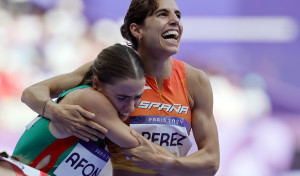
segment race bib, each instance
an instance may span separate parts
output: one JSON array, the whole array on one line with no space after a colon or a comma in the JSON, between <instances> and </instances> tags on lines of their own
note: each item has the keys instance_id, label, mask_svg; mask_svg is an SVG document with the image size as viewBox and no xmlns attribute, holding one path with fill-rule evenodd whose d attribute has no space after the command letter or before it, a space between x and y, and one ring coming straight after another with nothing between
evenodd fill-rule
<instances>
[{"instance_id":1,"label":"race bib","mask_svg":"<svg viewBox=\"0 0 300 176\"><path fill-rule=\"evenodd\" d=\"M95 144L92 142L87 142L80 140L80 141L74 148L71 152L62 162L57 168L54 172L57 176L64 176L68 175L79 176L95 176L99 175L101 171L108 161L110 159L111 155L105 150L100 148Z\"/></svg>"},{"instance_id":2,"label":"race bib","mask_svg":"<svg viewBox=\"0 0 300 176\"><path fill-rule=\"evenodd\" d=\"M27 165L17 161L13 160L9 158L5 158L0 156L0 160L4 160L8 162L12 165L13 165L14 168L17 168L18 171L15 172L17 172L16 174L18 175L23 172L24 175L33 176L49 176L49 175L38 170Z\"/></svg>"},{"instance_id":3,"label":"race bib","mask_svg":"<svg viewBox=\"0 0 300 176\"><path fill-rule=\"evenodd\" d=\"M190 138L188 136L188 132L191 127L190 123L184 119L179 117L159 116L131 116L130 119L130 127L134 129L141 134L146 138L154 143L155 143L166 148L171 152L178 156L186 156L192 145Z\"/></svg>"}]
</instances>

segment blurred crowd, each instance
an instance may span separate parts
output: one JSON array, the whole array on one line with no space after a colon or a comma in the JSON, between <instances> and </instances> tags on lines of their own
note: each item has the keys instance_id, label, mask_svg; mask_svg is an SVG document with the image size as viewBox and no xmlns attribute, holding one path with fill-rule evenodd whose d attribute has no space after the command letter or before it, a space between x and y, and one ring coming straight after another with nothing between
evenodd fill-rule
<instances>
[{"instance_id":1,"label":"blurred crowd","mask_svg":"<svg viewBox=\"0 0 300 176\"><path fill-rule=\"evenodd\" d=\"M84 4L82 0L37 1L13 0L0 0L0 151L7 151L10 155L26 124L30 122L37 114L30 110L20 100L21 94L24 88L41 80L60 74L72 71L84 63L93 60L102 48L118 42L124 43L119 31L121 21L102 18L91 24L83 12ZM299 157L296 153L299 149L299 142L294 130L286 120L273 117L270 99L265 90L266 85L262 77L254 73L250 73L243 77L228 74L220 68L206 65L203 69L210 77L214 95L214 112L219 132L221 156L221 165L217 176L291 176L299 173L300 165ZM195 151L195 145L191 151Z\"/></svg>"}]
</instances>

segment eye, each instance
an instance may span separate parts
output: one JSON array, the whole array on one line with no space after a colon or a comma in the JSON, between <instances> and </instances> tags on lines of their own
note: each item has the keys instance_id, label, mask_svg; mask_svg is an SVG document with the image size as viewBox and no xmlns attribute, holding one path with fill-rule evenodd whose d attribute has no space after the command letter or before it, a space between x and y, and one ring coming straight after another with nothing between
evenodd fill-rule
<instances>
[{"instance_id":1,"label":"eye","mask_svg":"<svg viewBox=\"0 0 300 176\"><path fill-rule=\"evenodd\" d=\"M181 15L182 14L178 13L176 15L178 19L181 19Z\"/></svg>"},{"instance_id":2,"label":"eye","mask_svg":"<svg viewBox=\"0 0 300 176\"><path fill-rule=\"evenodd\" d=\"M126 97L118 97L116 98L120 101L125 101L126 99Z\"/></svg>"},{"instance_id":3,"label":"eye","mask_svg":"<svg viewBox=\"0 0 300 176\"><path fill-rule=\"evenodd\" d=\"M167 16L167 13L166 12L162 12L157 15L159 16Z\"/></svg>"},{"instance_id":4,"label":"eye","mask_svg":"<svg viewBox=\"0 0 300 176\"><path fill-rule=\"evenodd\" d=\"M137 100L141 99L142 95L139 95L134 98L136 100Z\"/></svg>"}]
</instances>

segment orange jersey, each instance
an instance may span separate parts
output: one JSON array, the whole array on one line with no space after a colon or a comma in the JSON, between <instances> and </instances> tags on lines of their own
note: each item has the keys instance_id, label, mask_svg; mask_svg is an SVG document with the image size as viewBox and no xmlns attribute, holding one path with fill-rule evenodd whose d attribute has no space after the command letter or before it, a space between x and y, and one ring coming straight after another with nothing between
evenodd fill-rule
<instances>
[{"instance_id":1,"label":"orange jersey","mask_svg":"<svg viewBox=\"0 0 300 176\"><path fill-rule=\"evenodd\" d=\"M186 83L186 76L184 63L178 60L172 59L173 62L171 75L169 79L164 79L163 85L161 90L158 89L157 80L146 75L146 83L144 92L139 105L130 115L128 122L133 129L140 133L146 138L153 142L166 148L177 156L185 156L191 147L191 142L188 136L191 126L191 112ZM128 170L134 172L153 174L157 172L143 170L135 167L131 161L127 160L125 155L120 153L120 148L116 145L108 141L108 148L110 153L112 154L111 159L112 165L114 169Z\"/></svg>"}]
</instances>

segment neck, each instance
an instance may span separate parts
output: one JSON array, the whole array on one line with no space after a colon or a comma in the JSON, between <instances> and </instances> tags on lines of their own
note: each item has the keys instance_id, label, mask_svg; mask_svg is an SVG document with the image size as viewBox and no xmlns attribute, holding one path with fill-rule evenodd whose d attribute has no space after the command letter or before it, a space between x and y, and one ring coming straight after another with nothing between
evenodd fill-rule
<instances>
[{"instance_id":1,"label":"neck","mask_svg":"<svg viewBox=\"0 0 300 176\"><path fill-rule=\"evenodd\" d=\"M146 74L151 77L156 79L159 89L161 89L163 82L163 80L170 77L172 70L172 62L171 57L156 57L152 54L147 54L139 53L142 61L144 65Z\"/></svg>"},{"instance_id":2,"label":"neck","mask_svg":"<svg viewBox=\"0 0 300 176\"><path fill-rule=\"evenodd\" d=\"M169 78L172 68L172 64L171 57L155 57L154 55L148 54L140 54L142 62L143 62L145 69L146 74L151 77L160 78Z\"/></svg>"}]
</instances>

